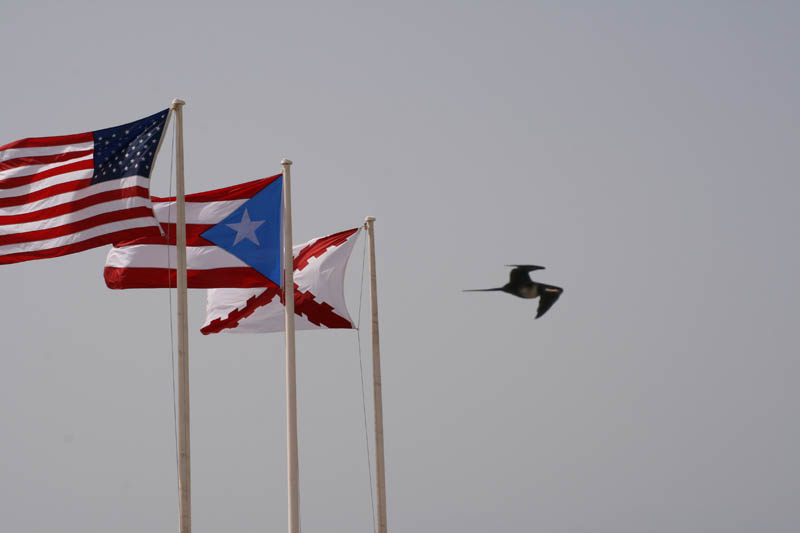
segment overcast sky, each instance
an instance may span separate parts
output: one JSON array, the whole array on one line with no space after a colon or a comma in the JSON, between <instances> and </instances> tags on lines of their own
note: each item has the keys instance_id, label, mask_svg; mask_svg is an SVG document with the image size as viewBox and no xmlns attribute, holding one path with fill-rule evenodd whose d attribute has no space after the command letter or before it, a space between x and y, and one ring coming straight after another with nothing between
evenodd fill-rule
<instances>
[{"instance_id":1,"label":"overcast sky","mask_svg":"<svg viewBox=\"0 0 800 533\"><path fill-rule=\"evenodd\" d=\"M798 270L799 25L800 9L794 2L184 2L46 2L5 0L0 11L0 44L4 51L0 145L24 137L84 132L137 120L184 98L186 191L198 192L278 173L282 156L292 158L294 242L357 226L368 214L376 217L386 450L389 531L677 532L796 532L800 526ZM12 532L165 532L177 529L177 485L171 363L175 299L165 290L110 291L101 279L106 248L69 256L0 267L0 530ZM282 532L286 527L284 335L201 335L206 291L190 293L193 531ZM297 333L301 520L303 531L373 532L357 335L351 331ZM566 292L545 317L534 321L536 303L499 293L461 293L462 289L500 286L507 280L509 262L546 265L534 278L564 287ZM358 316L363 240L355 248L346 283L350 311ZM171 129L151 177L154 195L169 194ZM361 339L365 378L371 376L366 292ZM366 389L371 447L371 389Z\"/></svg>"}]
</instances>

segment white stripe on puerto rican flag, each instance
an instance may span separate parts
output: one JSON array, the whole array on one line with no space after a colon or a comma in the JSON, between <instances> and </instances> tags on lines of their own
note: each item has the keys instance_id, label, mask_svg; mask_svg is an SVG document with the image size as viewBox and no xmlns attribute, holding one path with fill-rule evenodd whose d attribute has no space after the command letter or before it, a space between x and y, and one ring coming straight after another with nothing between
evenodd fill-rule
<instances>
[{"instance_id":1,"label":"white stripe on puerto rican flag","mask_svg":"<svg viewBox=\"0 0 800 533\"><path fill-rule=\"evenodd\" d=\"M353 329L354 325L347 310L344 295L344 279L347 263L361 228L354 228L294 246L295 314L295 329ZM204 334L225 332L240 333L259 333L284 331L284 309L278 288L271 287L266 289L209 289L208 294L206 323L200 331Z\"/></svg>"},{"instance_id":2,"label":"white stripe on puerto rican flag","mask_svg":"<svg viewBox=\"0 0 800 533\"><path fill-rule=\"evenodd\" d=\"M177 265L177 248L166 244L152 245L148 244L112 248L107 256L106 266L117 268L151 268L155 265ZM187 246L187 264L192 264L192 269L203 270L211 270L217 268L249 267L241 260L221 248L214 246Z\"/></svg>"},{"instance_id":3,"label":"white stripe on puerto rican flag","mask_svg":"<svg viewBox=\"0 0 800 533\"><path fill-rule=\"evenodd\" d=\"M281 176L277 175L220 189L186 195L187 273L188 288L235 287L268 287L274 284L233 255L199 235L222 220L248 200ZM113 289L158 288L174 287L176 276L175 224L167 222L176 218L175 198L152 197L153 210L165 236L154 236L127 242L120 242L108 252L104 274L107 286Z\"/></svg>"},{"instance_id":4,"label":"white stripe on puerto rican flag","mask_svg":"<svg viewBox=\"0 0 800 533\"><path fill-rule=\"evenodd\" d=\"M186 203L185 207L187 224L209 224L208 220L221 220L230 213L246 202L249 198L231 200L200 202L193 200L189 194L186 198ZM168 220L176 220L175 201L165 201L165 199L153 197L153 209L156 217L160 222L164 223Z\"/></svg>"}]
</instances>

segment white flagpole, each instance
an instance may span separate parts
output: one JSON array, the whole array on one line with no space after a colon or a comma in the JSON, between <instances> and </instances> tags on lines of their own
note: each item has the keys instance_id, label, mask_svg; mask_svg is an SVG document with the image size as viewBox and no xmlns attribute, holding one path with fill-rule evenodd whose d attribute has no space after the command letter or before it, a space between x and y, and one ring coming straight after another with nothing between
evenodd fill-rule
<instances>
[{"instance_id":1,"label":"white flagpole","mask_svg":"<svg viewBox=\"0 0 800 533\"><path fill-rule=\"evenodd\" d=\"M377 294L376 265L374 234L373 224L376 217L367 217L365 225L367 229L369 246L371 327L372 338L373 370L374 419L375 431L376 477L376 487L378 503L378 533L387 533L387 520L385 478L384 445L382 395L378 317Z\"/></svg>"},{"instance_id":2,"label":"white flagpole","mask_svg":"<svg viewBox=\"0 0 800 533\"><path fill-rule=\"evenodd\" d=\"M290 172L292 161L285 158L280 162L283 167L283 224L284 284L286 351L286 398L287 420L287 459L288 481L288 533L300 533L299 496L299 471L297 425L295 340L292 236L291 217Z\"/></svg>"},{"instance_id":3,"label":"white flagpole","mask_svg":"<svg viewBox=\"0 0 800 533\"><path fill-rule=\"evenodd\" d=\"M179 99L174 99L171 106L176 118L176 205L177 209L176 232L177 258L178 374L178 442L179 452L178 456L179 484L179 533L191 533L190 422L189 397L187 283L185 208L183 131L182 106L186 103Z\"/></svg>"}]
</instances>

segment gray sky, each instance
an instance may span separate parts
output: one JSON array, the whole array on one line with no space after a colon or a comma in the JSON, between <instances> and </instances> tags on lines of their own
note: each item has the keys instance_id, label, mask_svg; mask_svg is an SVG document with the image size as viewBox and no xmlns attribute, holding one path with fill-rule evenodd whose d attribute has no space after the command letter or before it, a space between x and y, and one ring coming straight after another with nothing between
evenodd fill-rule
<instances>
[{"instance_id":1,"label":"gray sky","mask_svg":"<svg viewBox=\"0 0 800 533\"><path fill-rule=\"evenodd\" d=\"M4 79L0 145L23 137L76 133L134 121L184 98L187 188L191 193L279 173L281 156L292 158L295 242L355 226L372 214L376 221L390 531L711 532L795 532L799 526L798 334L797 151L800 134L797 4L788 2L537 3L531 2L228 2L223 5L5 1L0 19ZM0 361L0 530L18 532L173 531L178 526L170 350L170 296L165 290L110 292L101 280L105 248L77 255L0 267L2 354ZM193 531L285 531L286 501L283 335L201 336L205 291L190 293ZM356 334L336 331L298 333L298 387L302 526L304 531L372 532ZM537 279L565 287L565 294L544 318L533 321L536 303L498 294L462 294L460 289L498 286L507 280L506 263L546 264ZM356 245L346 289L352 314L358 313L362 244ZM156 165L152 191L167 195L171 152L167 143Z\"/></svg>"}]
</instances>

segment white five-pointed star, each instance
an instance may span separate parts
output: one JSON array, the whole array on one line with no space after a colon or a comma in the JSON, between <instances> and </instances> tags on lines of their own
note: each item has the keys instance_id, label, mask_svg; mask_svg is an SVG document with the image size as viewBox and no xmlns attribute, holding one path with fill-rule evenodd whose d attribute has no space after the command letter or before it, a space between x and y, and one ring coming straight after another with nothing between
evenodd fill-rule
<instances>
[{"instance_id":1,"label":"white five-pointed star","mask_svg":"<svg viewBox=\"0 0 800 533\"><path fill-rule=\"evenodd\" d=\"M260 245L257 237L255 233L256 229L265 222L264 220L260 221L251 221L246 207L240 223L226 224L226 225L236 231L236 235L233 244L234 246L244 239L248 239L257 245Z\"/></svg>"}]
</instances>

